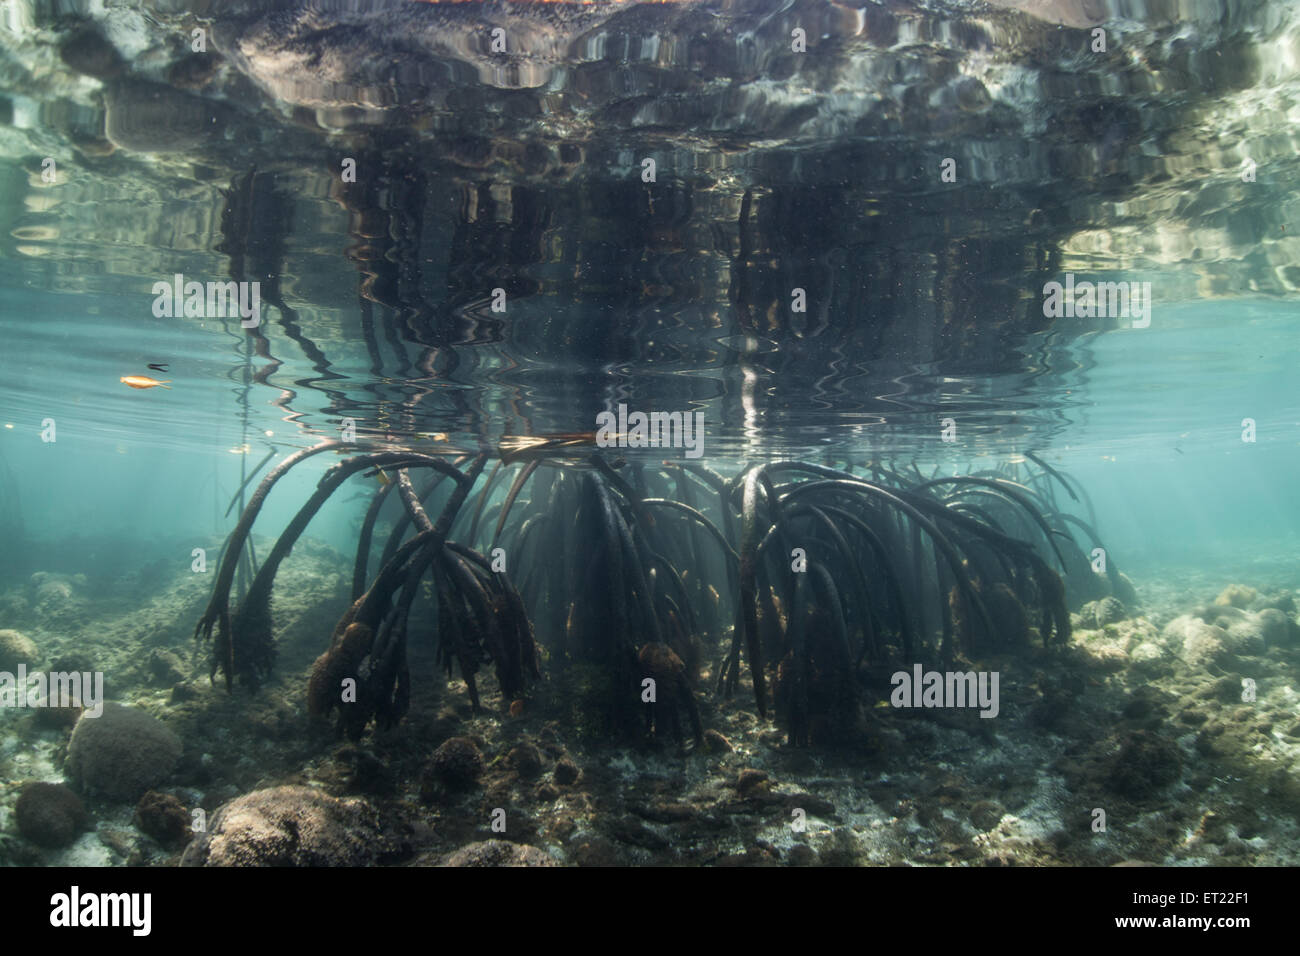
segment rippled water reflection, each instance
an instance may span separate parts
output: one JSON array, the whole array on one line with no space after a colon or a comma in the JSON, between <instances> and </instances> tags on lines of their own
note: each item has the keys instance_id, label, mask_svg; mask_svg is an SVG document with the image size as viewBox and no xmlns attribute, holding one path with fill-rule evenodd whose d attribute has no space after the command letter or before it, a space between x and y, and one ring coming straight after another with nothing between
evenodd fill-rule
<instances>
[{"instance_id":1,"label":"rippled water reflection","mask_svg":"<svg viewBox=\"0 0 1300 956\"><path fill-rule=\"evenodd\" d=\"M590 429L595 413L620 401L648 408L704 409L714 450L805 449L836 442L907 451L934 440L940 418L956 417L980 447L1032 447L1069 431L1091 363L1090 336L1129 324L1123 317L1045 317L1043 286L1070 273L1086 281L1150 281L1156 329L1189 300L1289 295L1300 282L1293 215L1296 14L1290 4L1199 0L1030 0L837 3L822 0L652 3L151 3L57 15L33 0L12 0L0 36L0 167L6 324L56 316L82 396L130 421L141 409L113 391L120 363L143 351L175 362L188 419L226 421L233 400L292 430L332 434L345 416L374 438L445 432L469 439ZM245 334L234 321L154 318L151 288L174 275L261 282L265 322ZM6 400L23 412L78 403L39 366L40 334L25 340L33 359L5 381Z\"/></svg>"}]
</instances>

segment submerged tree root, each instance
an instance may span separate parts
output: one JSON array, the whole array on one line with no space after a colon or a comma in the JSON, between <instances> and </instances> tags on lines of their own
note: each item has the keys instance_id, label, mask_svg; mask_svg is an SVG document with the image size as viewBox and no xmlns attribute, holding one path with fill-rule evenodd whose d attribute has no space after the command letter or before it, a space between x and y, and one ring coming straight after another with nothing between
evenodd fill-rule
<instances>
[{"instance_id":1,"label":"submerged tree root","mask_svg":"<svg viewBox=\"0 0 1300 956\"><path fill-rule=\"evenodd\" d=\"M265 678L275 662L271 597L276 572L314 515L351 475L382 467L393 479L377 489L362 522L352 574L352 601L312 669L307 688L308 712L322 719L337 714L339 730L358 738L372 722L382 727L401 721L409 706L408 621L428 581L436 608L437 657L449 676L459 670L475 712L483 708L479 669L489 662L504 702L524 697L541 677L539 642L559 672L595 667L605 676L607 725L626 737L704 735L695 682L706 665L718 690L731 697L747 671L760 720L771 712L796 747L851 738L866 706L871 673L907 663L970 660L982 653L1022 652L1034 627L1045 646L1062 646L1071 631L1066 585L1047 558L1068 569L1086 561L1068 529L1092 526L1057 509L1052 489L1072 490L1065 477L1045 467L1022 482L1005 473L926 478L918 469L870 464L863 473L805 462L781 461L747 467L730 479L694 463L616 467L570 435L561 441L524 443L503 453L480 485L488 454L460 455L455 462L402 449L358 453L330 467L268 553L238 609L228 610L235 561L273 484L306 457L342 447L334 441L291 455L263 478L226 545L210 602L194 633L212 645L212 671L253 684ZM389 501L400 502L376 574L369 576L371 546ZM448 479L451 484L435 520L425 506ZM435 472L418 492L411 477L416 469ZM659 695L648 708L641 696L648 677Z\"/></svg>"}]
</instances>

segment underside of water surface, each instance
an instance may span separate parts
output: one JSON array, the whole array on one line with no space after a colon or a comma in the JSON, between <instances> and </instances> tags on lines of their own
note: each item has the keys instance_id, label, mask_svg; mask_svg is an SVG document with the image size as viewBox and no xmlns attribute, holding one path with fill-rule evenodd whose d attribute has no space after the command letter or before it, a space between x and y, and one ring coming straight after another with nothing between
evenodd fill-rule
<instances>
[{"instance_id":1,"label":"underside of water surface","mask_svg":"<svg viewBox=\"0 0 1300 956\"><path fill-rule=\"evenodd\" d=\"M717 0L554 2L7 0L0 21L0 863L25 866L1292 865L1300 861L1300 520L1294 490L1300 447L1295 293L1300 286L1300 8L1279 0Z\"/></svg>"}]
</instances>

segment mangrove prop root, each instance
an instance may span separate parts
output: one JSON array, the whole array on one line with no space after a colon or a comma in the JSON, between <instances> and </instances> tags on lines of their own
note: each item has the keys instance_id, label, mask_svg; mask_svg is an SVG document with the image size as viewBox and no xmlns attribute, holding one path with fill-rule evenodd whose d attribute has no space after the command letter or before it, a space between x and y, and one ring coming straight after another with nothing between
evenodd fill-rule
<instances>
[{"instance_id":1,"label":"mangrove prop root","mask_svg":"<svg viewBox=\"0 0 1300 956\"><path fill-rule=\"evenodd\" d=\"M679 739L704 731L691 682L703 659L714 660L718 690L732 696L741 679L742 658L760 719L777 718L795 747L835 739L861 723L863 690L884 665L917 658L1025 647L1029 613L1039 613L1044 644L1060 646L1070 634L1063 578L1048 563L1060 537L1077 573L1082 553L1063 529L1085 523L1055 508L1055 482L1071 490L1069 479L1039 464L1026 486L1009 479L1013 469L954 478L926 477L918 467L781 461L744 467L731 479L692 463L613 468L599 452L541 447L521 459L506 490L506 457L484 476L489 451L448 461L406 450L361 453L331 466L266 555L237 610L229 608L229 590L259 510L273 482L306 456L340 446L327 443L289 457L263 479L220 556L216 587L195 635L212 640L213 670L253 683L269 671L274 658L270 597L276 571L312 518L349 475L380 466L394 476L368 501L352 569L352 604L340 618L307 683L308 710L316 717L338 716L338 728L354 737L402 719L409 703L408 622L415 601L432 588L439 662L449 672L458 667L475 711L484 706L478 672L490 661L504 701L522 698L541 675L543 648L563 673L576 664L596 668L613 694L602 705L621 732L636 733L637 677L656 676L659 703L646 710L646 731ZM393 514L386 546L371 578L371 547L382 514ZM474 548L504 546L512 574ZM436 514L427 502L446 477L454 482ZM437 472L419 495L411 483L415 467ZM806 551L806 565L791 568L787 553L794 546ZM356 699L340 697L347 679L355 680ZM403 504L398 511L384 508L394 490Z\"/></svg>"},{"instance_id":2,"label":"mangrove prop root","mask_svg":"<svg viewBox=\"0 0 1300 956\"><path fill-rule=\"evenodd\" d=\"M342 447L342 442L328 440L310 448L291 454L271 471L258 486L227 541L219 567L211 598L195 629L195 640L211 641L214 625L218 632L209 679L214 679L219 666L223 667L227 689L231 689L234 675L233 642L230 638L229 594L240 556L252 527L270 490L281 477L297 464L311 456Z\"/></svg>"},{"instance_id":3,"label":"mangrove prop root","mask_svg":"<svg viewBox=\"0 0 1300 956\"><path fill-rule=\"evenodd\" d=\"M407 466L431 467L441 471L455 470L442 459L430 458L416 460L407 452L380 452L356 456L333 465L321 479L312 495L300 509L283 532L259 570L237 612L229 620L230 630L224 664L239 674L255 682L267 676L274 657L270 599L274 579L280 564L291 551L299 536L326 501L350 475L369 467L382 467L401 460ZM226 675L228 687L232 675L227 671Z\"/></svg>"}]
</instances>

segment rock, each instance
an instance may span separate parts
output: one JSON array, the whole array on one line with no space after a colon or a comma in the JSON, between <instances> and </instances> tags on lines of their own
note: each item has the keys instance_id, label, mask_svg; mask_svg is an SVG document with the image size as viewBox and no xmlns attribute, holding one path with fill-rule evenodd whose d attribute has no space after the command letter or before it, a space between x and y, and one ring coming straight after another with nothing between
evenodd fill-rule
<instances>
[{"instance_id":1,"label":"rock","mask_svg":"<svg viewBox=\"0 0 1300 956\"><path fill-rule=\"evenodd\" d=\"M1232 662L1225 643L1228 634L1220 627L1208 624L1190 615L1183 615L1167 624L1161 636L1170 648L1176 651L1185 663L1194 668L1202 669L1214 665L1223 666Z\"/></svg>"},{"instance_id":2,"label":"rock","mask_svg":"<svg viewBox=\"0 0 1300 956\"><path fill-rule=\"evenodd\" d=\"M1253 611L1261 611L1267 609L1275 609L1280 611L1285 615L1290 616L1296 614L1297 608L1293 595L1287 591L1281 591L1268 595L1262 595L1250 606Z\"/></svg>"},{"instance_id":3,"label":"rock","mask_svg":"<svg viewBox=\"0 0 1300 956\"><path fill-rule=\"evenodd\" d=\"M1245 620L1239 621L1230 625L1226 630L1226 636L1223 640L1224 645L1231 654L1235 655L1256 656L1263 653L1266 649L1265 640L1262 634L1258 620L1251 615Z\"/></svg>"},{"instance_id":4,"label":"rock","mask_svg":"<svg viewBox=\"0 0 1300 956\"><path fill-rule=\"evenodd\" d=\"M197 699L200 695L200 689L192 683L183 681L177 683L172 687L169 702L173 704L182 703Z\"/></svg>"},{"instance_id":5,"label":"rock","mask_svg":"<svg viewBox=\"0 0 1300 956\"><path fill-rule=\"evenodd\" d=\"M1292 621L1284 611L1273 607L1268 607L1258 611L1255 616L1259 626L1259 631L1265 645L1269 648L1287 646L1292 645L1296 630Z\"/></svg>"},{"instance_id":6,"label":"rock","mask_svg":"<svg viewBox=\"0 0 1300 956\"><path fill-rule=\"evenodd\" d=\"M704 746L706 751L712 753L717 753L732 752L734 748L730 741L721 732L711 728L704 731L703 738Z\"/></svg>"},{"instance_id":7,"label":"rock","mask_svg":"<svg viewBox=\"0 0 1300 956\"><path fill-rule=\"evenodd\" d=\"M238 797L218 809L209 822L208 831L193 839L181 857L181 866L362 866L384 862L399 849L390 828L382 825L377 811L361 797L340 799L306 786L283 786L255 791Z\"/></svg>"},{"instance_id":8,"label":"rock","mask_svg":"<svg viewBox=\"0 0 1300 956\"><path fill-rule=\"evenodd\" d=\"M176 61L170 66L167 76L169 84L177 88L195 90L207 85L218 71L223 59L213 51L200 54L193 54Z\"/></svg>"},{"instance_id":9,"label":"rock","mask_svg":"<svg viewBox=\"0 0 1300 956\"><path fill-rule=\"evenodd\" d=\"M690 804L659 798L649 804L631 803L628 808L633 814L655 823L675 824L686 823L694 819L697 814L696 808Z\"/></svg>"},{"instance_id":10,"label":"rock","mask_svg":"<svg viewBox=\"0 0 1300 956\"><path fill-rule=\"evenodd\" d=\"M818 856L816 851L812 848L805 844L797 844L791 848L787 856L788 865L795 866L814 866L818 864Z\"/></svg>"},{"instance_id":11,"label":"rock","mask_svg":"<svg viewBox=\"0 0 1300 956\"><path fill-rule=\"evenodd\" d=\"M114 145L128 151L152 153L192 152L219 140L236 126L233 112L222 103L185 93L166 85L132 79L114 81L105 91L105 135Z\"/></svg>"},{"instance_id":12,"label":"rock","mask_svg":"<svg viewBox=\"0 0 1300 956\"><path fill-rule=\"evenodd\" d=\"M140 800L136 807L135 822L140 830L164 845L177 845L191 836L191 816L182 803L176 796L149 790Z\"/></svg>"},{"instance_id":13,"label":"rock","mask_svg":"<svg viewBox=\"0 0 1300 956\"><path fill-rule=\"evenodd\" d=\"M161 648L154 648L150 653L147 664L150 675L156 685L163 686L172 686L183 680L185 676L185 665L180 656L169 650Z\"/></svg>"},{"instance_id":14,"label":"rock","mask_svg":"<svg viewBox=\"0 0 1300 956\"><path fill-rule=\"evenodd\" d=\"M1227 651L1221 638L1225 633L1217 627L1207 627L1190 634L1184 642L1181 658L1189 665L1198 668L1207 668L1213 665L1223 666L1231 663L1231 656Z\"/></svg>"},{"instance_id":15,"label":"rock","mask_svg":"<svg viewBox=\"0 0 1300 956\"><path fill-rule=\"evenodd\" d=\"M1225 628L1234 623L1248 620L1247 612L1239 608L1228 605L1213 604L1203 609L1198 616L1207 623L1217 625Z\"/></svg>"},{"instance_id":16,"label":"rock","mask_svg":"<svg viewBox=\"0 0 1300 956\"><path fill-rule=\"evenodd\" d=\"M560 796L560 792L558 788L549 783L544 782L538 786L534 792L534 799L540 803L549 804L557 800Z\"/></svg>"},{"instance_id":17,"label":"rock","mask_svg":"<svg viewBox=\"0 0 1300 956\"><path fill-rule=\"evenodd\" d=\"M20 663L26 664L29 670L40 660L41 654L36 644L30 639L16 630L5 629L0 631L0 671L15 673Z\"/></svg>"},{"instance_id":18,"label":"rock","mask_svg":"<svg viewBox=\"0 0 1300 956\"><path fill-rule=\"evenodd\" d=\"M671 843L665 838L631 817L628 816L616 819L607 826L611 836L618 841L652 851L666 850Z\"/></svg>"},{"instance_id":19,"label":"rock","mask_svg":"<svg viewBox=\"0 0 1300 956\"><path fill-rule=\"evenodd\" d=\"M467 845L447 856L441 865L451 867L551 867L559 865L546 852L535 847L498 840L488 840Z\"/></svg>"},{"instance_id":20,"label":"rock","mask_svg":"<svg viewBox=\"0 0 1300 956\"><path fill-rule=\"evenodd\" d=\"M768 848L761 846L751 846L742 854L727 854L720 857L713 863L716 867L744 867L773 866L778 864L777 858Z\"/></svg>"},{"instance_id":21,"label":"rock","mask_svg":"<svg viewBox=\"0 0 1300 956\"><path fill-rule=\"evenodd\" d=\"M1130 660L1136 663L1142 663L1160 659L1163 656L1164 652L1160 646L1154 642L1147 641L1137 644L1129 653Z\"/></svg>"},{"instance_id":22,"label":"rock","mask_svg":"<svg viewBox=\"0 0 1300 956\"><path fill-rule=\"evenodd\" d=\"M542 772L543 766L541 753L535 745L527 742L516 744L507 754L506 763L512 769L523 779L530 780L537 778Z\"/></svg>"},{"instance_id":23,"label":"rock","mask_svg":"<svg viewBox=\"0 0 1300 956\"><path fill-rule=\"evenodd\" d=\"M1117 623L1128 617L1128 612L1122 603L1114 597L1105 597L1097 602L1095 610L1096 627L1104 627L1108 624Z\"/></svg>"},{"instance_id":24,"label":"rock","mask_svg":"<svg viewBox=\"0 0 1300 956\"><path fill-rule=\"evenodd\" d=\"M579 773L579 769L572 759L566 756L561 758L557 763L553 772L554 781L558 784L567 786L573 783L578 779Z\"/></svg>"},{"instance_id":25,"label":"rock","mask_svg":"<svg viewBox=\"0 0 1300 956\"><path fill-rule=\"evenodd\" d=\"M476 744L468 737L452 737L438 747L425 770L425 785L423 789L427 792L435 785L453 791L468 790L476 784L484 769L484 760Z\"/></svg>"},{"instance_id":26,"label":"rock","mask_svg":"<svg viewBox=\"0 0 1300 956\"><path fill-rule=\"evenodd\" d=\"M182 742L168 727L147 713L114 703L106 703L99 718L83 714L75 726L68 746L67 767L69 775L76 785L86 792L99 794L114 800L136 800L146 791L166 780L172 772L182 753Z\"/></svg>"},{"instance_id":27,"label":"rock","mask_svg":"<svg viewBox=\"0 0 1300 956\"><path fill-rule=\"evenodd\" d=\"M92 674L99 670L95 659L88 654L73 650L75 651L60 653L58 657L51 661L48 667L48 671L68 673L78 672L83 674L88 673Z\"/></svg>"},{"instance_id":28,"label":"rock","mask_svg":"<svg viewBox=\"0 0 1300 956\"><path fill-rule=\"evenodd\" d=\"M802 809L809 815L820 818L831 818L835 816L835 807L833 802L826 798L805 792L787 795L784 799L786 807L791 810L796 809Z\"/></svg>"},{"instance_id":29,"label":"rock","mask_svg":"<svg viewBox=\"0 0 1300 956\"><path fill-rule=\"evenodd\" d=\"M1258 596L1258 592L1253 588L1237 584L1233 584L1224 589L1217 597L1215 603L1219 605L1225 605L1245 610Z\"/></svg>"},{"instance_id":30,"label":"rock","mask_svg":"<svg viewBox=\"0 0 1300 956\"><path fill-rule=\"evenodd\" d=\"M94 29L87 27L73 33L59 46L59 55L63 62L74 71L102 80L110 79L122 73L125 68L123 60L114 46Z\"/></svg>"},{"instance_id":31,"label":"rock","mask_svg":"<svg viewBox=\"0 0 1300 956\"><path fill-rule=\"evenodd\" d=\"M1107 780L1109 787L1120 794L1134 798L1143 798L1151 796L1178 780L1182 771L1182 755L1176 743L1162 736L1148 731L1137 730L1129 733L1122 738L1119 753L1113 758Z\"/></svg>"},{"instance_id":32,"label":"rock","mask_svg":"<svg viewBox=\"0 0 1300 956\"><path fill-rule=\"evenodd\" d=\"M70 576L48 572L35 572L29 581L32 592L32 603L42 617L58 619L75 610L78 603L73 586L82 587L85 583L85 576L81 574Z\"/></svg>"},{"instance_id":33,"label":"rock","mask_svg":"<svg viewBox=\"0 0 1300 956\"><path fill-rule=\"evenodd\" d=\"M1099 601L1090 601L1083 604L1076 614L1071 614L1072 630L1091 630L1096 628L1096 614Z\"/></svg>"},{"instance_id":34,"label":"rock","mask_svg":"<svg viewBox=\"0 0 1300 956\"><path fill-rule=\"evenodd\" d=\"M604 837L597 836L580 844L574 852L575 861L578 866L610 866L617 865L620 861L617 849L613 843Z\"/></svg>"},{"instance_id":35,"label":"rock","mask_svg":"<svg viewBox=\"0 0 1300 956\"><path fill-rule=\"evenodd\" d=\"M972 824L981 831L988 831L997 827L1006 812L1003 806L995 801L986 800L975 803L970 809L969 818Z\"/></svg>"},{"instance_id":36,"label":"rock","mask_svg":"<svg viewBox=\"0 0 1300 956\"><path fill-rule=\"evenodd\" d=\"M63 784L36 782L29 782L23 786L15 806L14 815L19 833L32 842L48 848L58 848L70 844L86 825L87 817L83 804L76 794Z\"/></svg>"},{"instance_id":37,"label":"rock","mask_svg":"<svg viewBox=\"0 0 1300 956\"><path fill-rule=\"evenodd\" d=\"M768 779L768 774L764 771L753 768L746 768L740 772L734 786L742 797L752 796L761 793L765 793L771 788Z\"/></svg>"}]
</instances>

